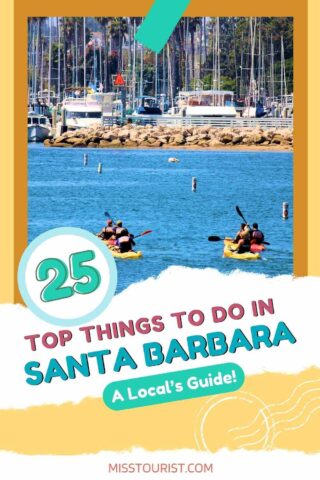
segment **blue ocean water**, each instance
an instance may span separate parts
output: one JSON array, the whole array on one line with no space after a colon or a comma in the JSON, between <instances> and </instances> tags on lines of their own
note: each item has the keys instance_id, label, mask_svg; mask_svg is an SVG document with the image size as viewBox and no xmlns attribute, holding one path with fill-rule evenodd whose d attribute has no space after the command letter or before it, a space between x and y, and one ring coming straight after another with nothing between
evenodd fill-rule
<instances>
[{"instance_id":1,"label":"blue ocean water","mask_svg":"<svg viewBox=\"0 0 320 480\"><path fill-rule=\"evenodd\" d=\"M263 273L270 276L293 273L292 237L293 229L292 213L293 193L293 153L282 152L181 150L75 149L46 148L41 145L31 144L29 148L28 180L29 242L46 230L62 226L80 227L96 233L105 225L104 211L108 211L115 220L121 219L131 232L136 235L150 228L152 233L138 239L136 248L143 251L143 259L132 261L118 260L118 291L137 281L156 275L169 266L178 265L202 268L213 267L226 273L235 269ZM239 205L248 223L258 222L271 246L264 252L262 261L240 261L222 258L223 242L207 242L208 235L232 236L236 233L242 220L236 213L235 205ZM286 221L281 218L283 201L290 202L290 218ZM192 177L197 177L197 193L191 191ZM167 163L170 156L178 157L181 163ZM104 166L101 176L96 172L99 161ZM89 158L88 165L83 167L83 157L86 152Z\"/></svg>"}]
</instances>

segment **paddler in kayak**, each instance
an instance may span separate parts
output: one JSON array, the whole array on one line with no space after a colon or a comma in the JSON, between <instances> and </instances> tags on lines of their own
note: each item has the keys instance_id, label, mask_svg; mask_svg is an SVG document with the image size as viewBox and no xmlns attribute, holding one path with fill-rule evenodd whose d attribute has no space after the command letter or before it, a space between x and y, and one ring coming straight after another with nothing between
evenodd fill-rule
<instances>
[{"instance_id":1,"label":"paddler in kayak","mask_svg":"<svg viewBox=\"0 0 320 480\"><path fill-rule=\"evenodd\" d=\"M237 233L235 238L232 243L238 244L236 248L231 250L233 251L241 254L242 253L249 252L250 250L250 246L251 230L249 225L244 223L242 223L240 227L240 229Z\"/></svg>"},{"instance_id":2,"label":"paddler in kayak","mask_svg":"<svg viewBox=\"0 0 320 480\"><path fill-rule=\"evenodd\" d=\"M120 237L116 240L116 245L118 246L120 253L124 253L128 252L133 251L133 247L135 244L134 239L133 241L134 236L133 235L128 233L127 235L124 235Z\"/></svg>"},{"instance_id":3,"label":"paddler in kayak","mask_svg":"<svg viewBox=\"0 0 320 480\"><path fill-rule=\"evenodd\" d=\"M121 220L118 220L116 223L116 228L115 226L114 231L115 238L117 241L120 237L124 236L128 236L129 234L127 228L123 227L123 224Z\"/></svg>"},{"instance_id":4,"label":"paddler in kayak","mask_svg":"<svg viewBox=\"0 0 320 480\"><path fill-rule=\"evenodd\" d=\"M257 223L253 223L252 225L252 229L250 235L250 243L253 244L257 244L259 245L263 243L264 241L264 235L263 233L259 228Z\"/></svg>"},{"instance_id":5,"label":"paddler in kayak","mask_svg":"<svg viewBox=\"0 0 320 480\"><path fill-rule=\"evenodd\" d=\"M109 240L113 237L115 233L115 229L113 225L113 223L111 219L107 219L106 221L107 225L104 227L103 227L101 231L97 236L103 240Z\"/></svg>"}]
</instances>

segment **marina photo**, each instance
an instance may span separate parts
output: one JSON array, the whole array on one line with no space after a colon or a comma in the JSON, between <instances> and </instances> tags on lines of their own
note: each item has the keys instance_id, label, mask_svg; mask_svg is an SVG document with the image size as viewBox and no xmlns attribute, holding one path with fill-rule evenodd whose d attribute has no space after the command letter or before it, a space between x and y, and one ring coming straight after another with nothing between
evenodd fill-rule
<instances>
[{"instance_id":1,"label":"marina photo","mask_svg":"<svg viewBox=\"0 0 320 480\"><path fill-rule=\"evenodd\" d=\"M116 260L119 275L118 291L147 278L154 277L172 266L195 268L214 268L227 273L241 270L273 276L293 273L293 129L294 107L293 78L293 23L291 17L208 17L182 18L162 51L158 54L147 49L135 39L143 18L119 17L56 17L52 18L30 18L28 26L28 176L29 242L46 230L63 226L81 227L99 236Z\"/></svg>"}]
</instances>

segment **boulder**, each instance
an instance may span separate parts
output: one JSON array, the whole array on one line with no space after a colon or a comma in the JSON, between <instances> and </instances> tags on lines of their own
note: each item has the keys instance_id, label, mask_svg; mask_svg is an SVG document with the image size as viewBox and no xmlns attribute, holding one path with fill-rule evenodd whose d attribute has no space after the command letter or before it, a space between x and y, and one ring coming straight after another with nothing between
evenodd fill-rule
<instances>
[{"instance_id":1,"label":"boulder","mask_svg":"<svg viewBox=\"0 0 320 480\"><path fill-rule=\"evenodd\" d=\"M150 142L148 145L149 147L158 148L162 147L163 143L161 141L157 140L155 142L150 144Z\"/></svg>"},{"instance_id":2,"label":"boulder","mask_svg":"<svg viewBox=\"0 0 320 480\"><path fill-rule=\"evenodd\" d=\"M243 138L243 136L241 135L237 135L237 134L233 136L232 143L235 144L240 144L242 142Z\"/></svg>"},{"instance_id":3,"label":"boulder","mask_svg":"<svg viewBox=\"0 0 320 480\"><path fill-rule=\"evenodd\" d=\"M142 142L148 140L149 136L147 133L142 133L144 134L140 134L138 138L140 142Z\"/></svg>"},{"instance_id":4,"label":"boulder","mask_svg":"<svg viewBox=\"0 0 320 480\"><path fill-rule=\"evenodd\" d=\"M138 146L137 142L130 139L126 139L124 145L124 146L129 147L136 147Z\"/></svg>"},{"instance_id":5,"label":"boulder","mask_svg":"<svg viewBox=\"0 0 320 480\"><path fill-rule=\"evenodd\" d=\"M203 147L208 147L209 145L208 141L203 139L200 139L198 142L198 146Z\"/></svg>"},{"instance_id":6,"label":"boulder","mask_svg":"<svg viewBox=\"0 0 320 480\"><path fill-rule=\"evenodd\" d=\"M170 138L170 143L173 143L177 145L181 145L185 144L186 140L184 136L181 134L177 134Z\"/></svg>"},{"instance_id":7,"label":"boulder","mask_svg":"<svg viewBox=\"0 0 320 480\"><path fill-rule=\"evenodd\" d=\"M92 142L95 143L99 143L101 138L102 137L100 137L96 135L92 135L94 136L90 136L86 138L87 143L91 142L92 144Z\"/></svg>"},{"instance_id":8,"label":"boulder","mask_svg":"<svg viewBox=\"0 0 320 480\"><path fill-rule=\"evenodd\" d=\"M66 137L65 134L60 136L59 136L54 139L55 144L61 143L66 141Z\"/></svg>"},{"instance_id":9,"label":"boulder","mask_svg":"<svg viewBox=\"0 0 320 480\"><path fill-rule=\"evenodd\" d=\"M163 144L167 144L169 139L170 139L170 136L166 135L167 136L160 136L158 140Z\"/></svg>"},{"instance_id":10,"label":"boulder","mask_svg":"<svg viewBox=\"0 0 320 480\"><path fill-rule=\"evenodd\" d=\"M232 142L233 138L233 135L230 133L224 133L220 136L219 140L224 144L227 144Z\"/></svg>"},{"instance_id":11,"label":"boulder","mask_svg":"<svg viewBox=\"0 0 320 480\"><path fill-rule=\"evenodd\" d=\"M67 143L72 144L80 142L78 141L82 142L82 139L77 137L67 137L65 140Z\"/></svg>"},{"instance_id":12,"label":"boulder","mask_svg":"<svg viewBox=\"0 0 320 480\"><path fill-rule=\"evenodd\" d=\"M118 135L113 132L107 132L102 135L102 139L109 141L112 141L118 139Z\"/></svg>"},{"instance_id":13,"label":"boulder","mask_svg":"<svg viewBox=\"0 0 320 480\"><path fill-rule=\"evenodd\" d=\"M266 137L259 132L260 133L255 133L251 135L252 140L252 144L253 143L257 145L263 143L266 139Z\"/></svg>"},{"instance_id":14,"label":"boulder","mask_svg":"<svg viewBox=\"0 0 320 480\"><path fill-rule=\"evenodd\" d=\"M199 139L200 138L196 135L191 135L193 136L190 136L186 138L186 142L189 144L193 144L193 145L198 143Z\"/></svg>"},{"instance_id":15,"label":"boulder","mask_svg":"<svg viewBox=\"0 0 320 480\"><path fill-rule=\"evenodd\" d=\"M61 142L57 143L54 143L50 146L57 147L70 147L70 144L69 144L65 142Z\"/></svg>"},{"instance_id":16,"label":"boulder","mask_svg":"<svg viewBox=\"0 0 320 480\"><path fill-rule=\"evenodd\" d=\"M201 134L208 134L209 131L211 127L210 126L209 124L208 126L206 126L198 127L198 133Z\"/></svg>"},{"instance_id":17,"label":"boulder","mask_svg":"<svg viewBox=\"0 0 320 480\"><path fill-rule=\"evenodd\" d=\"M101 140L99 144L99 147L104 148L110 147L111 144L112 143L106 140Z\"/></svg>"},{"instance_id":18,"label":"boulder","mask_svg":"<svg viewBox=\"0 0 320 480\"><path fill-rule=\"evenodd\" d=\"M272 138L272 139L271 143L276 144L281 144L281 143L283 140L283 138L281 134L275 133Z\"/></svg>"},{"instance_id":19,"label":"boulder","mask_svg":"<svg viewBox=\"0 0 320 480\"><path fill-rule=\"evenodd\" d=\"M87 142L83 139L78 139L78 141L73 143L71 146L73 147L71 148L82 148L87 147ZM68 144L69 146L71 145L69 144Z\"/></svg>"},{"instance_id":20,"label":"boulder","mask_svg":"<svg viewBox=\"0 0 320 480\"><path fill-rule=\"evenodd\" d=\"M208 144L210 148L211 147L222 146L223 144L218 140L220 139L214 138L210 140Z\"/></svg>"},{"instance_id":21,"label":"boulder","mask_svg":"<svg viewBox=\"0 0 320 480\"><path fill-rule=\"evenodd\" d=\"M121 139L125 140L126 139L130 137L130 133L131 133L128 128L121 130L120 131L118 135L118 138Z\"/></svg>"},{"instance_id":22,"label":"boulder","mask_svg":"<svg viewBox=\"0 0 320 480\"><path fill-rule=\"evenodd\" d=\"M115 139L110 142L110 146L114 147L118 147L122 145L121 141L117 138Z\"/></svg>"}]
</instances>

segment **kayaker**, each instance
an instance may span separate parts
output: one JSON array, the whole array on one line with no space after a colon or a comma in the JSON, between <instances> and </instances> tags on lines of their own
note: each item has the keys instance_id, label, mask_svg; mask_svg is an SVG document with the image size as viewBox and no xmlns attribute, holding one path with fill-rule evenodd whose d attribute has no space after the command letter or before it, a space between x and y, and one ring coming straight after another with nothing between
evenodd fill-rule
<instances>
[{"instance_id":1,"label":"kayaker","mask_svg":"<svg viewBox=\"0 0 320 480\"><path fill-rule=\"evenodd\" d=\"M133 251L133 247L135 244L134 240L133 239L133 235L131 234L126 234L128 235L124 235L117 239L116 243L119 248L120 253L124 253L128 252Z\"/></svg>"},{"instance_id":2,"label":"kayaker","mask_svg":"<svg viewBox=\"0 0 320 480\"><path fill-rule=\"evenodd\" d=\"M262 244L264 241L264 235L262 231L260 229L259 231L258 225L257 223L253 223L252 226L252 228L250 236L250 243L253 244Z\"/></svg>"},{"instance_id":3,"label":"kayaker","mask_svg":"<svg viewBox=\"0 0 320 480\"><path fill-rule=\"evenodd\" d=\"M242 223L240 229L237 233L233 243L237 244L237 246L233 251L238 253L242 253L250 251L250 236L251 230L249 225L244 223Z\"/></svg>"},{"instance_id":4,"label":"kayaker","mask_svg":"<svg viewBox=\"0 0 320 480\"><path fill-rule=\"evenodd\" d=\"M113 223L111 219L107 219L106 221L107 225L104 227L103 227L101 231L98 235L98 237L102 238L102 240L107 240L111 239L112 235L113 237L115 233L115 227L114 229Z\"/></svg>"},{"instance_id":5,"label":"kayaker","mask_svg":"<svg viewBox=\"0 0 320 480\"><path fill-rule=\"evenodd\" d=\"M116 226L114 230L116 240L123 236L125 236L129 235L129 234L128 230L124 227L123 228L123 224L121 220L119 220L116 222Z\"/></svg>"}]
</instances>

